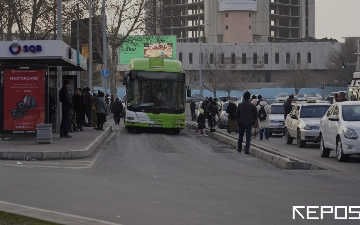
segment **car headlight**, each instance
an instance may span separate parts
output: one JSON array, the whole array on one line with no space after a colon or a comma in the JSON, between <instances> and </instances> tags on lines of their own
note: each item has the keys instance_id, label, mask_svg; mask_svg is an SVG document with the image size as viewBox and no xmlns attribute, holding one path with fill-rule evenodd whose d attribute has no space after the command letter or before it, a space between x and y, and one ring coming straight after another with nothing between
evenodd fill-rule
<instances>
[{"instance_id":1,"label":"car headlight","mask_svg":"<svg viewBox=\"0 0 360 225\"><path fill-rule=\"evenodd\" d=\"M345 137L349 139L357 139L358 137L355 131L351 129L346 127L342 127L343 131Z\"/></svg>"},{"instance_id":2,"label":"car headlight","mask_svg":"<svg viewBox=\"0 0 360 225\"><path fill-rule=\"evenodd\" d=\"M307 125L302 129L307 130L314 130L312 129L316 130L319 129L319 126L311 126Z\"/></svg>"}]
</instances>

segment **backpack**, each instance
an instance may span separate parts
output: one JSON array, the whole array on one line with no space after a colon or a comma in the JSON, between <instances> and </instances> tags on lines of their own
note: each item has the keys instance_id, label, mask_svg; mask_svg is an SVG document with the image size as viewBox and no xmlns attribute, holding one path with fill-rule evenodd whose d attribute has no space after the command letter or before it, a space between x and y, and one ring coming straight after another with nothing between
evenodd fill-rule
<instances>
[{"instance_id":1,"label":"backpack","mask_svg":"<svg viewBox=\"0 0 360 225\"><path fill-rule=\"evenodd\" d=\"M266 106L260 106L259 113L258 112L258 117L260 121L265 121L267 116L266 112L264 107Z\"/></svg>"}]
</instances>

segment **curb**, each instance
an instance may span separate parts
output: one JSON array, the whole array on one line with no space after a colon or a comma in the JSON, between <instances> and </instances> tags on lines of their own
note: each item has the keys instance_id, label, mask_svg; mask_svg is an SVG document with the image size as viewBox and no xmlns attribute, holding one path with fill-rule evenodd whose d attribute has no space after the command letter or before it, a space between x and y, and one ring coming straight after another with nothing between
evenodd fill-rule
<instances>
[{"instance_id":1,"label":"curb","mask_svg":"<svg viewBox=\"0 0 360 225\"><path fill-rule=\"evenodd\" d=\"M255 144L251 144L249 149L250 154L255 156L263 161L282 169L300 169L313 170L324 169L322 168L307 162L291 157L279 152L268 150L260 146ZM228 136L220 132L211 133L206 129L207 134L212 138L237 148L238 142L237 138L230 136ZM186 125L188 128L198 130L197 125L186 122Z\"/></svg>"},{"instance_id":2,"label":"curb","mask_svg":"<svg viewBox=\"0 0 360 225\"><path fill-rule=\"evenodd\" d=\"M73 151L55 152L0 152L0 159L3 160L21 160L28 159L33 160L31 159L40 160L56 160L77 159L84 158L90 155L96 150L99 145L101 145L106 138L112 131L112 126L110 125L96 138L86 147L82 150Z\"/></svg>"}]
</instances>

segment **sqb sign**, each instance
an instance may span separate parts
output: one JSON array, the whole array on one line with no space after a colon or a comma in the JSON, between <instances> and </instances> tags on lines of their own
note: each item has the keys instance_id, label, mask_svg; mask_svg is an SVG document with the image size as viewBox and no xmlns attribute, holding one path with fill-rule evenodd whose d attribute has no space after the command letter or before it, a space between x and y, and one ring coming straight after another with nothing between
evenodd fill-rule
<instances>
[{"instance_id":1,"label":"sqb sign","mask_svg":"<svg viewBox=\"0 0 360 225\"><path fill-rule=\"evenodd\" d=\"M40 45L26 45L22 46L17 43L14 43L9 46L9 50L11 54L16 55L20 53L21 51L26 52L33 52L31 53L41 52L42 50L42 46Z\"/></svg>"}]
</instances>

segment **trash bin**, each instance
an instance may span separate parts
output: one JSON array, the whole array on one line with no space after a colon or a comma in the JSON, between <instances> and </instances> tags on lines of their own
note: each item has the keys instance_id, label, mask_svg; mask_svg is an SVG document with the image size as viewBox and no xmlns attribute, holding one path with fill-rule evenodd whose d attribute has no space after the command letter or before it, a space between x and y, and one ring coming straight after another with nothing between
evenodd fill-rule
<instances>
[{"instance_id":1,"label":"trash bin","mask_svg":"<svg viewBox=\"0 0 360 225\"><path fill-rule=\"evenodd\" d=\"M37 131L36 143L41 144L48 144L52 143L52 124L38 124L36 125Z\"/></svg>"}]
</instances>

